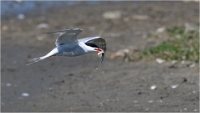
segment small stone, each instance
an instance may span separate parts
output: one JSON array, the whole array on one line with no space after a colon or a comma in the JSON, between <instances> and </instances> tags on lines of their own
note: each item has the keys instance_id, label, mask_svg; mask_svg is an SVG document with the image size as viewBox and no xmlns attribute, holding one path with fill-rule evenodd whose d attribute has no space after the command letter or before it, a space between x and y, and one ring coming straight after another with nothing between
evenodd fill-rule
<instances>
[{"instance_id":1,"label":"small stone","mask_svg":"<svg viewBox=\"0 0 200 113\"><path fill-rule=\"evenodd\" d=\"M191 69L193 67L195 67L195 63L194 63L190 65Z\"/></svg>"},{"instance_id":2,"label":"small stone","mask_svg":"<svg viewBox=\"0 0 200 113\"><path fill-rule=\"evenodd\" d=\"M25 15L24 14L20 14L16 17L20 20L21 20L25 19Z\"/></svg>"},{"instance_id":3,"label":"small stone","mask_svg":"<svg viewBox=\"0 0 200 113\"><path fill-rule=\"evenodd\" d=\"M154 90L158 87L156 85L152 85L150 89L153 90Z\"/></svg>"},{"instance_id":4,"label":"small stone","mask_svg":"<svg viewBox=\"0 0 200 113\"><path fill-rule=\"evenodd\" d=\"M179 85L178 84L177 85L173 85L170 87L174 89L177 88Z\"/></svg>"},{"instance_id":5,"label":"small stone","mask_svg":"<svg viewBox=\"0 0 200 113\"><path fill-rule=\"evenodd\" d=\"M120 11L107 11L103 13L103 18L106 19L117 19L121 18L122 14L122 12Z\"/></svg>"},{"instance_id":6,"label":"small stone","mask_svg":"<svg viewBox=\"0 0 200 113\"><path fill-rule=\"evenodd\" d=\"M22 96L26 97L30 95L27 93L22 93Z\"/></svg>"},{"instance_id":7,"label":"small stone","mask_svg":"<svg viewBox=\"0 0 200 113\"><path fill-rule=\"evenodd\" d=\"M153 103L154 101L153 100L149 100L148 103Z\"/></svg>"},{"instance_id":8,"label":"small stone","mask_svg":"<svg viewBox=\"0 0 200 113\"><path fill-rule=\"evenodd\" d=\"M133 103L138 103L138 101L136 100L134 100Z\"/></svg>"},{"instance_id":9,"label":"small stone","mask_svg":"<svg viewBox=\"0 0 200 113\"><path fill-rule=\"evenodd\" d=\"M158 58L157 57L156 62L160 64L166 62L162 59Z\"/></svg>"},{"instance_id":10,"label":"small stone","mask_svg":"<svg viewBox=\"0 0 200 113\"><path fill-rule=\"evenodd\" d=\"M41 23L37 25L37 29L46 28L50 27L47 25L49 24L43 23Z\"/></svg>"},{"instance_id":11,"label":"small stone","mask_svg":"<svg viewBox=\"0 0 200 113\"><path fill-rule=\"evenodd\" d=\"M185 61L181 61L181 64L185 64Z\"/></svg>"},{"instance_id":12,"label":"small stone","mask_svg":"<svg viewBox=\"0 0 200 113\"><path fill-rule=\"evenodd\" d=\"M157 29L156 32L157 33L162 33L167 29L165 27L161 27Z\"/></svg>"},{"instance_id":13,"label":"small stone","mask_svg":"<svg viewBox=\"0 0 200 113\"><path fill-rule=\"evenodd\" d=\"M115 53L115 57L116 56L124 57L126 53L129 53L130 51L130 50L126 48L126 49L119 50Z\"/></svg>"},{"instance_id":14,"label":"small stone","mask_svg":"<svg viewBox=\"0 0 200 113\"><path fill-rule=\"evenodd\" d=\"M173 60L172 63L173 64L177 63L177 61L175 60Z\"/></svg>"},{"instance_id":15,"label":"small stone","mask_svg":"<svg viewBox=\"0 0 200 113\"><path fill-rule=\"evenodd\" d=\"M99 102L100 106L104 106L104 105L101 101L100 104Z\"/></svg>"},{"instance_id":16,"label":"small stone","mask_svg":"<svg viewBox=\"0 0 200 113\"><path fill-rule=\"evenodd\" d=\"M6 83L6 86L10 87L12 85L10 83Z\"/></svg>"}]
</instances>

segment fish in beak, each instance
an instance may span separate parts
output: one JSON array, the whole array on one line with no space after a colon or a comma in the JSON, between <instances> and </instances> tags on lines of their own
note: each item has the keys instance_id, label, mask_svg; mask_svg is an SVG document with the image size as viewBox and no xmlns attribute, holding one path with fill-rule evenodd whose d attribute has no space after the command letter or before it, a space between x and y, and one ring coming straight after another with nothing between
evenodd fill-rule
<instances>
[{"instance_id":1,"label":"fish in beak","mask_svg":"<svg viewBox=\"0 0 200 113\"><path fill-rule=\"evenodd\" d=\"M98 52L98 56L101 56L97 69L98 69L99 65L100 66L104 59L105 55L105 53L103 49L99 48L95 48L95 50Z\"/></svg>"}]
</instances>

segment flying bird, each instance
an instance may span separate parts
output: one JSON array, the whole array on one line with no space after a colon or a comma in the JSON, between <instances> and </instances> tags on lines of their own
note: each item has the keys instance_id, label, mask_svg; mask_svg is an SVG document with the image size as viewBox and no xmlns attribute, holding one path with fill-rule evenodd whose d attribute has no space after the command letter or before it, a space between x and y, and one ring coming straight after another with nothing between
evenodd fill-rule
<instances>
[{"instance_id":1,"label":"flying bird","mask_svg":"<svg viewBox=\"0 0 200 113\"><path fill-rule=\"evenodd\" d=\"M72 29L58 30L60 31L50 32L45 33L48 34L60 34L56 40L55 44L56 46L54 49L44 56L38 58L34 58L29 61L31 62L26 65L30 65L37 62L53 56L67 56L72 57L81 55L93 52L97 52L99 56L100 55L101 55L101 59L100 60L97 68L98 68L104 59L105 54L106 50L106 44L105 39L104 39L100 36L88 37L80 39L77 39L77 37L83 30L79 28L70 28Z\"/></svg>"}]
</instances>

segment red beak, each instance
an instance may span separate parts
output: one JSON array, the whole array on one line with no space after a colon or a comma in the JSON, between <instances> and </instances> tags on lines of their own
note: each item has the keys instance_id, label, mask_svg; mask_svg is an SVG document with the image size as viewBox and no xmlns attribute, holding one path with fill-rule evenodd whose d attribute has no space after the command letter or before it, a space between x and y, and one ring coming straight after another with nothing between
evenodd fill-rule
<instances>
[{"instance_id":1,"label":"red beak","mask_svg":"<svg viewBox=\"0 0 200 113\"><path fill-rule=\"evenodd\" d=\"M101 52L103 50L100 48L95 48L94 50L97 52Z\"/></svg>"}]
</instances>

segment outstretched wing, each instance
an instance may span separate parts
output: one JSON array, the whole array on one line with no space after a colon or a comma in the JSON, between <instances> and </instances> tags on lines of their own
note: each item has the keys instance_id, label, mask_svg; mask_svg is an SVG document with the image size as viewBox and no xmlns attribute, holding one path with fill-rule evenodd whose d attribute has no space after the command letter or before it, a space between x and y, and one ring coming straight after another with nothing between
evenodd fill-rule
<instances>
[{"instance_id":1,"label":"outstretched wing","mask_svg":"<svg viewBox=\"0 0 200 113\"><path fill-rule=\"evenodd\" d=\"M94 36L96 37L91 37L80 39L79 40L83 42L87 45L92 47L96 47L100 48L104 50L105 53L106 51L106 42L104 38L103 40L103 38L99 36Z\"/></svg>"},{"instance_id":2,"label":"outstretched wing","mask_svg":"<svg viewBox=\"0 0 200 113\"><path fill-rule=\"evenodd\" d=\"M78 28L71 28L73 29L68 29L52 32L47 32L47 34L60 34L60 35L56 40L55 44L57 45L55 46L59 46L65 44L70 44L77 43L77 37L80 32L82 32L82 29Z\"/></svg>"}]
</instances>

